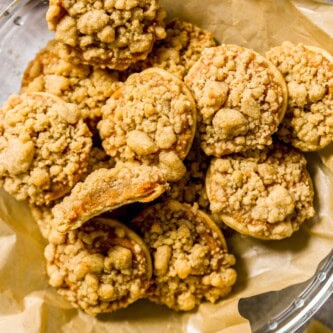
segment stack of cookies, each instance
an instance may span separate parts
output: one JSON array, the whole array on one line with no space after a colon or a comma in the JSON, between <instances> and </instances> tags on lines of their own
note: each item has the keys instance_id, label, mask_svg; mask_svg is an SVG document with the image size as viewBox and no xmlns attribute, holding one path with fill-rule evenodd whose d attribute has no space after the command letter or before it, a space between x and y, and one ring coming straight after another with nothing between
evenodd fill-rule
<instances>
[{"instance_id":1,"label":"stack of cookies","mask_svg":"<svg viewBox=\"0 0 333 333\"><path fill-rule=\"evenodd\" d=\"M20 95L11 95L0 111L0 185L15 198L29 203L33 215L48 244L45 249L46 269L50 284L74 306L91 315L115 311L143 297L178 311L190 311L206 300L213 303L226 296L236 282L235 257L229 253L222 228L260 239L277 240L291 236L303 222L314 215L313 201L314 191L303 152L319 150L333 142L333 58L325 51L315 47L285 43L268 51L265 57L252 50L236 45L217 45L212 34L190 23L175 19L166 23L166 13L156 0L62 0L50 0L47 22L56 35L29 64L23 76Z\"/></svg>"}]
</instances>

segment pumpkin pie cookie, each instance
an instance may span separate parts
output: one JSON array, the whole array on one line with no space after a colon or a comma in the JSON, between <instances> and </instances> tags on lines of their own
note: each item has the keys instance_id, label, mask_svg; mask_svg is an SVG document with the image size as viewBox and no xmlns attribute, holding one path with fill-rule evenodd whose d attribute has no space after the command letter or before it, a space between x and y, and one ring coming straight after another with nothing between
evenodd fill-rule
<instances>
[{"instance_id":1,"label":"pumpkin pie cookie","mask_svg":"<svg viewBox=\"0 0 333 333\"><path fill-rule=\"evenodd\" d=\"M306 168L306 161L303 155L295 149L277 143L261 151L257 150L213 159L207 173L206 188L212 212L220 215L224 223L233 229L243 234L262 239L282 239L290 236L293 232L297 231L302 223L314 215L313 201L314 193L311 179Z\"/></svg>"},{"instance_id":2,"label":"pumpkin pie cookie","mask_svg":"<svg viewBox=\"0 0 333 333\"><path fill-rule=\"evenodd\" d=\"M98 125L99 132L105 151L117 161L138 161L143 164L154 165L159 165L165 172L167 180L175 181L181 178L185 172L182 162L190 150L196 129L196 107L192 95L183 82L171 74L161 69L153 68L130 76L121 88L115 92L102 109L102 119Z\"/></svg>"},{"instance_id":3,"label":"pumpkin pie cookie","mask_svg":"<svg viewBox=\"0 0 333 333\"><path fill-rule=\"evenodd\" d=\"M276 132L285 112L287 103L287 89L284 79L276 67L262 56L252 50L236 45L222 45L217 47L205 49L200 59L190 70L185 78L185 82L192 91L198 106L200 121L199 129L202 148L206 154L218 157L232 153L244 151L251 149L263 149L272 143L272 134Z\"/></svg>"},{"instance_id":4,"label":"pumpkin pie cookie","mask_svg":"<svg viewBox=\"0 0 333 333\"><path fill-rule=\"evenodd\" d=\"M47 205L65 195L83 176L87 169L92 143L91 134L87 126L83 121L80 113L76 105L67 103L55 96L44 93L29 93L20 95L12 95L0 111L0 183L4 189L18 200L28 200L31 204L42 205Z\"/></svg>"},{"instance_id":5,"label":"pumpkin pie cookie","mask_svg":"<svg viewBox=\"0 0 333 333\"><path fill-rule=\"evenodd\" d=\"M113 169L99 169L90 174L84 181L77 184L68 196L63 199L60 203L53 208L52 212L54 216L52 224L57 231L62 232L66 232L77 228L94 217L128 204L136 202L148 202L152 201L161 195L168 187L164 176L159 168L128 162L126 163L118 163Z\"/></svg>"},{"instance_id":6,"label":"pumpkin pie cookie","mask_svg":"<svg viewBox=\"0 0 333 333\"><path fill-rule=\"evenodd\" d=\"M95 0L79 0L75 1L69 0L50 0L49 8L46 16L49 29L56 32L55 39L69 45L74 57L80 58L82 62L96 66L119 70L124 70L137 61L145 59L151 50L156 40L165 38L164 20L166 13L160 6L157 0L107 0L103 1Z\"/></svg>"},{"instance_id":7,"label":"pumpkin pie cookie","mask_svg":"<svg viewBox=\"0 0 333 333\"><path fill-rule=\"evenodd\" d=\"M281 45L270 50L266 55L278 68L286 80L289 94L287 112L278 132L279 138L285 142L290 143L297 148L303 151L316 151L322 149L333 141L333 57L326 51L320 48L301 44L295 45L289 42L286 42Z\"/></svg>"},{"instance_id":8,"label":"pumpkin pie cookie","mask_svg":"<svg viewBox=\"0 0 333 333\"><path fill-rule=\"evenodd\" d=\"M164 304L173 310L184 311L190 311L205 299L213 303L230 292L236 280L237 273L232 267L235 263L235 257L228 253L224 237L215 223L204 213L199 210L197 206L192 206L171 200L167 201L145 208L131 223L145 241L150 251L153 262L153 274L150 286L147 292L147 297L152 301L159 304Z\"/></svg>"},{"instance_id":9,"label":"pumpkin pie cookie","mask_svg":"<svg viewBox=\"0 0 333 333\"><path fill-rule=\"evenodd\" d=\"M152 273L151 259L148 249L139 236L118 221L102 218L95 218L79 228L66 234L59 234L51 239L44 252L46 260L46 268L50 286L57 288L58 293L63 296L75 307L81 309L90 315L111 312L127 306L145 295Z\"/></svg>"}]
</instances>

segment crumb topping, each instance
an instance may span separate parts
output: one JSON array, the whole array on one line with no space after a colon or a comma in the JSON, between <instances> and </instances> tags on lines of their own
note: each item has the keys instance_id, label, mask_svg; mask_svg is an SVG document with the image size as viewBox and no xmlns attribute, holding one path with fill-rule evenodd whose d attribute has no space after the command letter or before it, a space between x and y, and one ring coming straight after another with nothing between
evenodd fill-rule
<instances>
[{"instance_id":1,"label":"crumb topping","mask_svg":"<svg viewBox=\"0 0 333 333\"><path fill-rule=\"evenodd\" d=\"M80 58L85 63L97 66L120 70L124 70L133 63L146 58L156 40L164 39L166 35L164 25L165 11L161 9L157 0L108 0L102 1L80 0L75 1L69 0L50 0L50 5L46 16L48 23L49 29L56 32L56 39L70 46L76 57Z\"/></svg>"},{"instance_id":2,"label":"crumb topping","mask_svg":"<svg viewBox=\"0 0 333 333\"><path fill-rule=\"evenodd\" d=\"M302 154L293 149L283 145L276 143L271 147L261 151L249 151L242 154L213 159L209 168L206 185L211 210L215 213L220 215L225 223L238 231L255 237L267 239L279 239L287 237L300 228L301 223L314 215L313 200L314 194L311 179L306 169L306 161Z\"/></svg>"},{"instance_id":3,"label":"crumb topping","mask_svg":"<svg viewBox=\"0 0 333 333\"><path fill-rule=\"evenodd\" d=\"M276 131L285 111L287 95L285 83L279 71L267 60L252 50L234 45L222 45L217 47L204 50L200 59L191 69L185 78L185 82L192 91L197 102L200 116L200 128L201 146L207 155L220 156L235 152L239 152L255 148L262 149L272 142L271 135Z\"/></svg>"},{"instance_id":4,"label":"crumb topping","mask_svg":"<svg viewBox=\"0 0 333 333\"><path fill-rule=\"evenodd\" d=\"M194 101L186 86L178 79L170 74L160 69L148 69L141 73L131 75L125 83L108 101L106 106L102 108L103 117L98 126L99 131L105 151L117 161L139 161L146 164L160 165L171 172L173 164L182 177L183 173L180 169L184 169L181 162L186 156L191 146L196 126L196 109ZM178 177L170 175L173 179Z\"/></svg>"},{"instance_id":5,"label":"crumb topping","mask_svg":"<svg viewBox=\"0 0 333 333\"><path fill-rule=\"evenodd\" d=\"M333 57L325 51L321 49L313 47L309 47L302 44L294 45L288 42L284 42L281 46L274 48L267 52L267 56L278 68L286 80L289 94L287 111L284 119L278 132L280 139L288 143L303 151L315 151L323 148L333 141Z\"/></svg>"},{"instance_id":6,"label":"crumb topping","mask_svg":"<svg viewBox=\"0 0 333 333\"><path fill-rule=\"evenodd\" d=\"M66 60L66 50L62 44L52 39L44 49L43 48L29 64L24 74L21 92L46 92L60 97L67 102L77 104L81 112L83 119L90 119L97 123L101 116L101 108L106 102L109 97L119 88L121 84L118 80L118 73L114 71L100 69L78 63L72 63Z\"/></svg>"},{"instance_id":7,"label":"crumb topping","mask_svg":"<svg viewBox=\"0 0 333 333\"><path fill-rule=\"evenodd\" d=\"M74 104L65 103L60 99L51 95L39 93L30 93L21 95L12 95L4 105L1 112L0 133L0 177L3 188L18 200L28 200L31 204L46 205L65 195L82 177L86 173L92 143L91 134L81 118L80 112Z\"/></svg>"},{"instance_id":8,"label":"crumb topping","mask_svg":"<svg viewBox=\"0 0 333 333\"><path fill-rule=\"evenodd\" d=\"M72 231L48 244L44 252L47 263L47 271L50 285L57 288L58 293L66 298L74 307L79 308L91 315L95 315L99 313L111 312L127 306L139 298L143 297L149 284L151 273L151 264L148 250L138 236L120 223L109 219L94 219L77 230Z\"/></svg>"},{"instance_id":9,"label":"crumb topping","mask_svg":"<svg viewBox=\"0 0 333 333\"><path fill-rule=\"evenodd\" d=\"M196 61L198 61L204 48L213 47L216 45L213 34L198 27L190 23L176 19L167 24L166 29L167 37L162 41L156 42L152 51L148 56L146 60L138 62L128 69L128 73L140 72L145 69L151 67L157 67L165 70L182 79L183 79L186 74Z\"/></svg>"},{"instance_id":10,"label":"crumb topping","mask_svg":"<svg viewBox=\"0 0 333 333\"><path fill-rule=\"evenodd\" d=\"M232 267L235 263L235 257L227 252L224 238L219 229L207 215L199 211L197 207L184 204L172 200L148 207L132 221L132 225L139 230L150 251L153 261L153 275L150 287L147 292L149 299L157 303L164 304L173 310L190 311L204 299L214 303L220 298L229 293L236 280L236 273Z\"/></svg>"}]
</instances>

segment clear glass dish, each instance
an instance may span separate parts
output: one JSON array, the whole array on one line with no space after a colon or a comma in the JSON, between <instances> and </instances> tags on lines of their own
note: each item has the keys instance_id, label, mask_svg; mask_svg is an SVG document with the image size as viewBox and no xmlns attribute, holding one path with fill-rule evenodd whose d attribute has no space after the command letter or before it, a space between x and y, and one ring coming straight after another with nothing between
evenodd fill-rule
<instances>
[{"instance_id":1,"label":"clear glass dish","mask_svg":"<svg viewBox=\"0 0 333 333\"><path fill-rule=\"evenodd\" d=\"M294 332L304 325L333 293L333 251L318 266L317 271L312 279L296 286L290 287L284 290L260 295L247 299L240 300L239 307L240 313L250 320L253 332ZM18 92L22 74L27 64L27 59L32 59L36 52L45 45L47 40L51 39L52 35L48 30L44 19L48 1L38 0L2 0L0 6L0 75L2 82L0 93L0 105L4 102L10 94ZM275 306L267 311L266 302L276 298ZM283 297L283 303L279 301L281 293L288 294L288 297ZM258 306L262 306L265 311L258 311Z\"/></svg>"}]
</instances>

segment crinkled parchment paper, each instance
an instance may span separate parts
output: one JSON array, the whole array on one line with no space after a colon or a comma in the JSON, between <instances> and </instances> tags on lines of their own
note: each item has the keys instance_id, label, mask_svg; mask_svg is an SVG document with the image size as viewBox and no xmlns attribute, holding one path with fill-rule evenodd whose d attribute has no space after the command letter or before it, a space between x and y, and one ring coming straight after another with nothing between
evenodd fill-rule
<instances>
[{"instance_id":1,"label":"crinkled parchment paper","mask_svg":"<svg viewBox=\"0 0 333 333\"><path fill-rule=\"evenodd\" d=\"M239 278L236 287L229 297L215 305L206 303L200 306L197 312L182 314L175 313L145 301L140 301L126 309L113 314L92 318L71 308L52 288L48 287L44 269L43 250L45 243L32 219L27 206L17 202L0 190L0 332L26 333L43 332L160 332L244 332L250 331L248 322L237 313L238 299L273 290L277 290L296 283L304 281L311 277L320 261L329 253L333 245L333 145L320 154L308 154L309 168L315 183L317 215L313 220L305 224L302 229L289 239L281 241L266 242L239 235L232 236L228 241L231 252L235 253L238 260L237 267ZM168 9L170 16L178 16L197 24L213 32L219 42L236 43L263 52L285 40L321 46L333 53L333 40L308 19L318 22L318 12L328 17L333 17L333 7L318 5L304 6L308 4L305 0L295 1L307 18L288 1L262 0L197 0L179 1L163 0L163 5ZM333 36L332 27L328 18L325 30Z\"/></svg>"}]
</instances>

